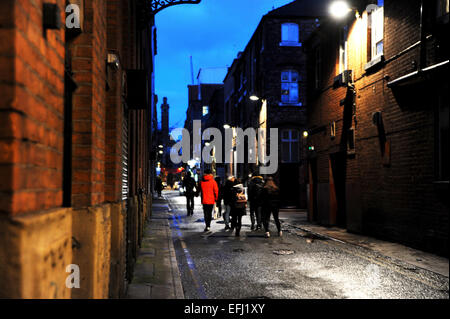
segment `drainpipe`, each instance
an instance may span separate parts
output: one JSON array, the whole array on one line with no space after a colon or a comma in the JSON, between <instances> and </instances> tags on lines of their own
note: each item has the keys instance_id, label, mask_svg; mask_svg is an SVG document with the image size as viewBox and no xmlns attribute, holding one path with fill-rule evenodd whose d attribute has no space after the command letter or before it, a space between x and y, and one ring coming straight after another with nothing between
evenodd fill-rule
<instances>
[{"instance_id":1,"label":"drainpipe","mask_svg":"<svg viewBox=\"0 0 450 319\"><path fill-rule=\"evenodd\" d=\"M420 17L420 51L419 64L418 68L419 74L426 66L426 42L425 27L424 6L424 0L421 0Z\"/></svg>"}]
</instances>

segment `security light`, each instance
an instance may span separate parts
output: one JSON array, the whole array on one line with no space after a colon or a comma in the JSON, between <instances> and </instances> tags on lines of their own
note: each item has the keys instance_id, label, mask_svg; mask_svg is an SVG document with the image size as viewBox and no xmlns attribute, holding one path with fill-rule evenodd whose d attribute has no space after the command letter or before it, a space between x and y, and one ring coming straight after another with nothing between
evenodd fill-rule
<instances>
[{"instance_id":1,"label":"security light","mask_svg":"<svg viewBox=\"0 0 450 319\"><path fill-rule=\"evenodd\" d=\"M346 1L333 1L329 8L329 12L334 18L338 19L342 19L346 17L352 10L349 5Z\"/></svg>"}]
</instances>

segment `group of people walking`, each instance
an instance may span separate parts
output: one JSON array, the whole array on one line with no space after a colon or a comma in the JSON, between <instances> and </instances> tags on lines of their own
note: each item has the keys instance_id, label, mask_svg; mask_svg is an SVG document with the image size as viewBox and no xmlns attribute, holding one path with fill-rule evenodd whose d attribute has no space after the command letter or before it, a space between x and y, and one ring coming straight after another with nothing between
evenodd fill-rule
<instances>
[{"instance_id":1,"label":"group of people walking","mask_svg":"<svg viewBox=\"0 0 450 319\"><path fill-rule=\"evenodd\" d=\"M219 218L222 214L226 231L235 231L235 236L239 237L242 225L242 217L246 215L248 203L249 207L251 223L251 230L260 230L264 227L266 238L270 237L269 222L272 214L278 231L278 235L282 237L282 232L279 217L280 191L273 178L269 176L265 179L257 174L253 174L248 184L248 197L243 184L240 180L233 176L229 177L223 185L220 181L220 178L214 178L210 170L205 170L202 180L197 184L188 171L183 181L183 185L185 189L185 195L187 199L187 216L192 216L194 209L194 197L201 195L201 200L203 207L205 226L205 232L210 231L213 211L216 205ZM223 215L222 213L222 200L224 205Z\"/></svg>"}]
</instances>

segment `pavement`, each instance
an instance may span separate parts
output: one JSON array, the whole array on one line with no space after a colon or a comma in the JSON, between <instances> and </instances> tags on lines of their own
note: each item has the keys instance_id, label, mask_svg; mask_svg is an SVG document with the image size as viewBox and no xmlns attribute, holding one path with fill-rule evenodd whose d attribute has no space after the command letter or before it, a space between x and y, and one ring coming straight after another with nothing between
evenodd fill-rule
<instances>
[{"instance_id":1,"label":"pavement","mask_svg":"<svg viewBox=\"0 0 450 319\"><path fill-rule=\"evenodd\" d=\"M154 199L152 206L152 213L147 222L144 232L144 236L135 267L132 281L128 287L127 299L184 299L184 295L175 253L169 221L170 216L167 201L164 199Z\"/></svg>"},{"instance_id":2,"label":"pavement","mask_svg":"<svg viewBox=\"0 0 450 319\"><path fill-rule=\"evenodd\" d=\"M133 280L128 289L128 298L137 299L185 299L180 271L177 263L176 252L174 246L174 233L169 222L173 217L166 198L153 200L152 214L146 226L144 237L135 269ZM372 253L401 264L411 265L415 268L420 268L449 278L449 268L448 259L398 244L346 232L346 230L334 227L324 227L312 224L307 221L306 211L292 210L280 210L280 217L283 230L295 230L296 234L312 241L321 238L325 238L346 245L362 248Z\"/></svg>"}]
</instances>

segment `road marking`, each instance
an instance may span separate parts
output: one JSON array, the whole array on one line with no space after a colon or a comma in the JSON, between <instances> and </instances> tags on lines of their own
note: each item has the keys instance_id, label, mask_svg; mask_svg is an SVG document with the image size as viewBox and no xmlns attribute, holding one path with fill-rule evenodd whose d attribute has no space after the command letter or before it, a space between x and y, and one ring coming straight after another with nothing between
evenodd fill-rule
<instances>
[{"instance_id":1,"label":"road marking","mask_svg":"<svg viewBox=\"0 0 450 319\"><path fill-rule=\"evenodd\" d=\"M173 209L171 209L172 217L172 224L179 241L185 257L187 261L189 271L197 291L202 300L207 298L203 285L201 285L198 279L198 276L195 264L185 242L181 231L179 226L182 222L180 217L177 213L178 209L178 205L174 203L173 204L169 198L167 198L169 206L173 206Z\"/></svg>"}]
</instances>

